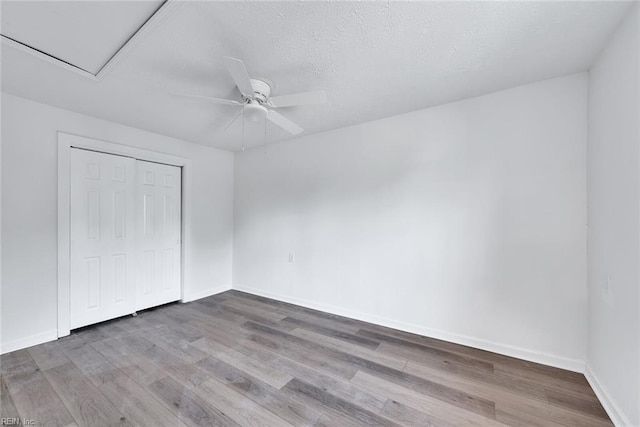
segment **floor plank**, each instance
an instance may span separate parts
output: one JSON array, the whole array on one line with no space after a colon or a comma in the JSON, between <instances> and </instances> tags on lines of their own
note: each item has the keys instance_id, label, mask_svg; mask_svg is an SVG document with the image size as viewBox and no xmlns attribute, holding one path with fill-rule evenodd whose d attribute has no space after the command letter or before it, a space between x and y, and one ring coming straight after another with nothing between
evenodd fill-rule
<instances>
[{"instance_id":1,"label":"floor plank","mask_svg":"<svg viewBox=\"0 0 640 427\"><path fill-rule=\"evenodd\" d=\"M573 375L555 376L546 372L540 372L540 370L529 367L525 368L517 368L513 366L499 364L494 365L494 373L498 376L511 380L518 378L545 388L560 391L570 390L582 393L588 393L592 390L583 375L581 379L576 379ZM569 374L576 374L572 372Z\"/></svg>"},{"instance_id":2,"label":"floor plank","mask_svg":"<svg viewBox=\"0 0 640 427\"><path fill-rule=\"evenodd\" d=\"M209 379L198 387L195 391L202 397L213 403L216 407L228 415L241 425L251 427L264 426L283 427L292 425L268 410L268 409L256 403L249 399L245 399L243 395L221 383L214 379Z\"/></svg>"},{"instance_id":3,"label":"floor plank","mask_svg":"<svg viewBox=\"0 0 640 427\"><path fill-rule=\"evenodd\" d=\"M98 391L87 377L71 362L63 365L44 371L45 376L79 425L132 426L125 416Z\"/></svg>"},{"instance_id":4,"label":"floor plank","mask_svg":"<svg viewBox=\"0 0 640 427\"><path fill-rule=\"evenodd\" d=\"M190 389L185 387L170 377L165 378L155 382L149 386L153 393L165 403L166 407L171 408L179 420L190 426L240 426L227 415L209 404Z\"/></svg>"},{"instance_id":5,"label":"floor plank","mask_svg":"<svg viewBox=\"0 0 640 427\"><path fill-rule=\"evenodd\" d=\"M441 369L451 371L485 372L490 373L494 371L494 366L490 363L465 356L446 352L441 350L428 347L406 346L406 345L384 342L378 347L379 352L404 358L415 361L419 363L428 363Z\"/></svg>"},{"instance_id":6,"label":"floor plank","mask_svg":"<svg viewBox=\"0 0 640 427\"><path fill-rule=\"evenodd\" d=\"M11 419L19 418L20 416L14 403L8 388L5 381L4 376L0 373L0 412L3 418L13 418Z\"/></svg>"},{"instance_id":7,"label":"floor plank","mask_svg":"<svg viewBox=\"0 0 640 427\"><path fill-rule=\"evenodd\" d=\"M423 393L443 400L471 411L477 412L491 418L495 418L495 410L494 403L488 400L473 396L463 391L451 388L424 378L418 377L354 355L322 346L318 344L292 335L277 331L263 325L259 325L249 322L245 325L249 328L270 334L279 338L313 350L315 354L320 355L325 359L339 362L350 367L356 371L360 369L370 372L394 382L410 387Z\"/></svg>"},{"instance_id":8,"label":"floor plank","mask_svg":"<svg viewBox=\"0 0 640 427\"><path fill-rule=\"evenodd\" d=\"M407 359L399 357L386 355L372 350L337 339L323 335L303 329L294 329L291 334L305 339L319 343L328 347L355 355L392 368L402 370L407 365Z\"/></svg>"},{"instance_id":9,"label":"floor plank","mask_svg":"<svg viewBox=\"0 0 640 427\"><path fill-rule=\"evenodd\" d=\"M370 349L376 349L381 343L372 339L362 337L358 335L344 332L331 328L323 326L319 326L313 323L297 319L293 317L285 317L280 323L288 324L298 328L304 329L328 337L343 341L347 343L364 347Z\"/></svg>"},{"instance_id":10,"label":"floor plank","mask_svg":"<svg viewBox=\"0 0 640 427\"><path fill-rule=\"evenodd\" d=\"M333 326L340 325L343 327L350 327L357 331L364 323L356 320L345 317L311 309L304 307L251 294L245 293L240 291L232 290L228 294L248 300L257 301L280 310L281 312L286 313L290 316L294 317L299 316L309 316L310 319L322 319L331 321Z\"/></svg>"},{"instance_id":11,"label":"floor plank","mask_svg":"<svg viewBox=\"0 0 640 427\"><path fill-rule=\"evenodd\" d=\"M277 369L265 369L265 366L257 361L235 350L203 337L203 348L212 356L198 362L196 365L201 366L211 363L213 358L227 363L270 385L276 389L279 389L294 377Z\"/></svg>"},{"instance_id":12,"label":"floor plank","mask_svg":"<svg viewBox=\"0 0 640 427\"><path fill-rule=\"evenodd\" d=\"M220 330L218 335L211 338L256 360L267 370L273 369L280 372L285 372L293 376L323 389L330 389L335 395L368 409L380 412L388 400L384 397L365 392L340 378L323 373L299 362L282 356L276 352L272 352L251 340Z\"/></svg>"},{"instance_id":13,"label":"floor plank","mask_svg":"<svg viewBox=\"0 0 640 427\"><path fill-rule=\"evenodd\" d=\"M109 361L102 355L89 343L79 340L77 341L67 341L60 346L63 352L74 365L96 386L113 380L117 376L122 373Z\"/></svg>"},{"instance_id":14,"label":"floor plank","mask_svg":"<svg viewBox=\"0 0 640 427\"><path fill-rule=\"evenodd\" d=\"M41 370L45 370L66 364L70 361L66 354L61 349L58 341L53 341L44 344L32 347L27 349L31 357Z\"/></svg>"},{"instance_id":15,"label":"floor plank","mask_svg":"<svg viewBox=\"0 0 640 427\"><path fill-rule=\"evenodd\" d=\"M368 373L364 372L358 372L351 381L355 384L370 391L389 396L390 401L395 401L422 412L437 419L453 423L454 425L475 426L498 426L500 424L492 419L463 409L439 399L422 394L415 391L410 388L402 386Z\"/></svg>"},{"instance_id":16,"label":"floor plank","mask_svg":"<svg viewBox=\"0 0 640 427\"><path fill-rule=\"evenodd\" d=\"M234 300L225 300L221 305L232 312L243 315L250 319L259 321L263 320L267 320L275 323L283 320L287 316L272 309L253 306L248 307L246 303Z\"/></svg>"},{"instance_id":17,"label":"floor plank","mask_svg":"<svg viewBox=\"0 0 640 427\"><path fill-rule=\"evenodd\" d=\"M130 335L121 339L132 348L136 352L161 369L180 383L188 387L194 387L207 380L209 376L195 365L189 363L160 347L154 344L142 337L135 335Z\"/></svg>"},{"instance_id":18,"label":"floor plank","mask_svg":"<svg viewBox=\"0 0 640 427\"><path fill-rule=\"evenodd\" d=\"M362 408L336 396L327 391L304 382L297 379L293 379L283 388L287 392L292 393L315 405L319 404L329 409L347 417L353 418L364 425L371 426L398 426L394 422L368 410Z\"/></svg>"},{"instance_id":19,"label":"floor plank","mask_svg":"<svg viewBox=\"0 0 640 427\"><path fill-rule=\"evenodd\" d=\"M387 417L399 423L404 426L427 427L454 427L455 424L442 420L434 416L402 404L394 400L390 400L383 410L382 414Z\"/></svg>"},{"instance_id":20,"label":"floor plank","mask_svg":"<svg viewBox=\"0 0 640 427\"><path fill-rule=\"evenodd\" d=\"M2 373L3 391L7 390L13 404L21 418L31 420L37 425L58 425L65 426L73 423L74 419L58 395L42 372L33 361L25 349L2 356L2 369L7 371ZM3 403L9 405L8 400L5 396Z\"/></svg>"},{"instance_id":21,"label":"floor plank","mask_svg":"<svg viewBox=\"0 0 640 427\"><path fill-rule=\"evenodd\" d=\"M328 357L327 349L321 346L308 341L269 327L252 322L248 322L242 325L250 330L254 331L253 340L269 349L273 350L290 358L298 360L311 367L349 380L357 371L357 367L333 357Z\"/></svg>"},{"instance_id":22,"label":"floor plank","mask_svg":"<svg viewBox=\"0 0 640 427\"><path fill-rule=\"evenodd\" d=\"M149 393L148 393L133 380L123 375L118 377L112 381L102 384L98 387L101 393L133 424L137 426L149 425L161 427L178 427L184 425L177 417Z\"/></svg>"},{"instance_id":23,"label":"floor plank","mask_svg":"<svg viewBox=\"0 0 640 427\"><path fill-rule=\"evenodd\" d=\"M457 389L462 389L472 394L483 397L494 402L519 398L532 401L535 400L548 404L548 399L545 390L535 386L522 385L509 382L503 382L501 379L489 374L471 376L466 373L453 373L435 368L427 365L409 361L405 367L404 372L437 382L444 385Z\"/></svg>"},{"instance_id":24,"label":"floor plank","mask_svg":"<svg viewBox=\"0 0 640 427\"><path fill-rule=\"evenodd\" d=\"M547 397L551 405L569 409L582 413L592 415L605 420L609 419L603 407L599 402L588 399L580 398L558 392L554 390L546 390Z\"/></svg>"},{"instance_id":25,"label":"floor plank","mask_svg":"<svg viewBox=\"0 0 640 427\"><path fill-rule=\"evenodd\" d=\"M109 338L104 340L92 343L92 347L108 360L125 375L132 379L137 383L143 385L148 385L166 376L167 372L153 363L151 361L135 352L120 340L113 338Z\"/></svg>"},{"instance_id":26,"label":"floor plank","mask_svg":"<svg viewBox=\"0 0 640 427\"><path fill-rule=\"evenodd\" d=\"M329 327L347 333L354 334L360 329L360 325L347 322L338 322L334 319L328 319L319 312L304 310L293 309L288 306L282 307L277 307L272 305L267 301L260 301L247 298L242 294L236 295L232 293L225 293L225 301L234 301L247 307L257 307L257 309L274 311L283 317L289 317L309 322L315 325Z\"/></svg>"},{"instance_id":27,"label":"floor plank","mask_svg":"<svg viewBox=\"0 0 640 427\"><path fill-rule=\"evenodd\" d=\"M206 353L189 345L194 341L201 338L201 334L194 338L188 338L184 332L177 332L174 326L164 326L153 331L148 331L144 334L144 338L171 354L189 364L192 364L208 356Z\"/></svg>"},{"instance_id":28,"label":"floor plank","mask_svg":"<svg viewBox=\"0 0 640 427\"><path fill-rule=\"evenodd\" d=\"M0 379L3 416L32 419L39 425L127 425L194 426L198 425L338 426L396 425L415 426L559 426L600 427L613 425L583 375L564 370L289 304L237 291L230 291L186 304L174 303L78 330L59 340L0 356Z\"/></svg>"},{"instance_id":29,"label":"floor plank","mask_svg":"<svg viewBox=\"0 0 640 427\"><path fill-rule=\"evenodd\" d=\"M551 405L543 406L539 406L534 403L529 404L514 400L509 402L498 402L496 405L496 413L506 414L514 419L518 418L523 419L534 417L537 419L546 421L550 424L555 423L567 426L596 427L612 426L611 420L606 420L576 411L569 410Z\"/></svg>"},{"instance_id":30,"label":"floor plank","mask_svg":"<svg viewBox=\"0 0 640 427\"><path fill-rule=\"evenodd\" d=\"M222 361L218 361L202 367L218 381L225 384L245 397L267 409L293 425L314 425L321 424L324 414L322 410L313 406L309 406L304 402L281 393L274 388Z\"/></svg>"},{"instance_id":31,"label":"floor plank","mask_svg":"<svg viewBox=\"0 0 640 427\"><path fill-rule=\"evenodd\" d=\"M5 354L0 357L0 373L8 375L35 371L38 367L31 356L30 357L29 349L24 349Z\"/></svg>"}]
</instances>

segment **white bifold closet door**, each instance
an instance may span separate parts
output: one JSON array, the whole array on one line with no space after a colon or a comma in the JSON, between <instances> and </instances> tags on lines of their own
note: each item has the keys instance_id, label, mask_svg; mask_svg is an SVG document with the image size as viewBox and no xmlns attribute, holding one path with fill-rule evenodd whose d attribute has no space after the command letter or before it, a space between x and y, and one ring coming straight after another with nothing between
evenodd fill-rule
<instances>
[{"instance_id":1,"label":"white bifold closet door","mask_svg":"<svg viewBox=\"0 0 640 427\"><path fill-rule=\"evenodd\" d=\"M137 245L140 260L138 272L138 284L136 298L136 309L140 310L180 299L181 255L181 169L178 167L143 161L136 161L137 183L137 209L136 213Z\"/></svg>"},{"instance_id":2,"label":"white bifold closet door","mask_svg":"<svg viewBox=\"0 0 640 427\"><path fill-rule=\"evenodd\" d=\"M70 216L71 247L70 252L70 325L72 329L133 313L138 310L180 299L180 236L181 227L180 168L141 161L125 157L78 149L71 149Z\"/></svg>"},{"instance_id":3,"label":"white bifold closet door","mask_svg":"<svg viewBox=\"0 0 640 427\"><path fill-rule=\"evenodd\" d=\"M134 221L135 159L76 149L71 149L71 189L70 224L71 240L70 325L72 329L135 312L135 272Z\"/></svg>"}]
</instances>

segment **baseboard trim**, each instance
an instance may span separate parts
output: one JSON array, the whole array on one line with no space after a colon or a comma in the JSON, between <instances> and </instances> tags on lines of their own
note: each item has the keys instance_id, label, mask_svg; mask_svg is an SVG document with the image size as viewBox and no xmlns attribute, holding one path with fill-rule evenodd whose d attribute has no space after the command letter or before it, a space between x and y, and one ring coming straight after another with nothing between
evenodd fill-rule
<instances>
[{"instance_id":1,"label":"baseboard trim","mask_svg":"<svg viewBox=\"0 0 640 427\"><path fill-rule=\"evenodd\" d=\"M234 284L232 289L301 306L374 324L451 342L501 354L537 363L577 372L584 373L585 364L583 360L567 358L562 356L544 353L472 337L424 327L419 325L397 321L383 317L349 310L334 306L316 303L308 300L267 292L247 286Z\"/></svg>"},{"instance_id":2,"label":"baseboard trim","mask_svg":"<svg viewBox=\"0 0 640 427\"><path fill-rule=\"evenodd\" d=\"M0 350L0 354L3 354L22 349L47 342L57 340L57 329L53 329L48 331L47 331L5 343L2 343Z\"/></svg>"},{"instance_id":3,"label":"baseboard trim","mask_svg":"<svg viewBox=\"0 0 640 427\"><path fill-rule=\"evenodd\" d=\"M611 419L615 426L620 427L630 427L632 426L631 422L622 411L615 403L607 389L602 384L594 373L590 365L588 363L585 368L585 377Z\"/></svg>"},{"instance_id":4,"label":"baseboard trim","mask_svg":"<svg viewBox=\"0 0 640 427\"><path fill-rule=\"evenodd\" d=\"M214 288L199 292L191 293L185 296L181 301L185 303L193 301L215 295L232 289L231 285L225 285Z\"/></svg>"}]
</instances>

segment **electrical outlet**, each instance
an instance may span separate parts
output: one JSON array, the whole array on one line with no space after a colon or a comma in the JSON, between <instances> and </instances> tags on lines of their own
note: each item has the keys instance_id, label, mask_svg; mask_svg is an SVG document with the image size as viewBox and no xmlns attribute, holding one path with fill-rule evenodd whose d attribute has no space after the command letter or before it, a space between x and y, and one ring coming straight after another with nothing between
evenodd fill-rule
<instances>
[{"instance_id":1,"label":"electrical outlet","mask_svg":"<svg viewBox=\"0 0 640 427\"><path fill-rule=\"evenodd\" d=\"M289 253L289 257L288 262L290 263L294 263L295 261L295 254L293 253Z\"/></svg>"}]
</instances>

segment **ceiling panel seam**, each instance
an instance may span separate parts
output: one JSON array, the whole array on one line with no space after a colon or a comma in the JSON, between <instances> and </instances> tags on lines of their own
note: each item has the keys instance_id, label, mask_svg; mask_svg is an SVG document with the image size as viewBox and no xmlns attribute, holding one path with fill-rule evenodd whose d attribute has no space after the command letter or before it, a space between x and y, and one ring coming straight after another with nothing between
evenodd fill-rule
<instances>
[{"instance_id":1,"label":"ceiling panel seam","mask_svg":"<svg viewBox=\"0 0 640 427\"><path fill-rule=\"evenodd\" d=\"M3 44L10 46L37 58L59 66L69 71L76 73L92 80L97 81L96 75L77 66L26 44L20 42L2 34L0 34Z\"/></svg>"},{"instance_id":2,"label":"ceiling panel seam","mask_svg":"<svg viewBox=\"0 0 640 427\"><path fill-rule=\"evenodd\" d=\"M161 24L183 4L185 0L166 0L133 34L107 61L96 74L90 72L76 65L61 59L53 55L21 42L5 35L1 33L2 42L19 50L38 58L54 64L94 81L100 81L122 61L126 56L129 53L147 37L153 33Z\"/></svg>"}]
</instances>

